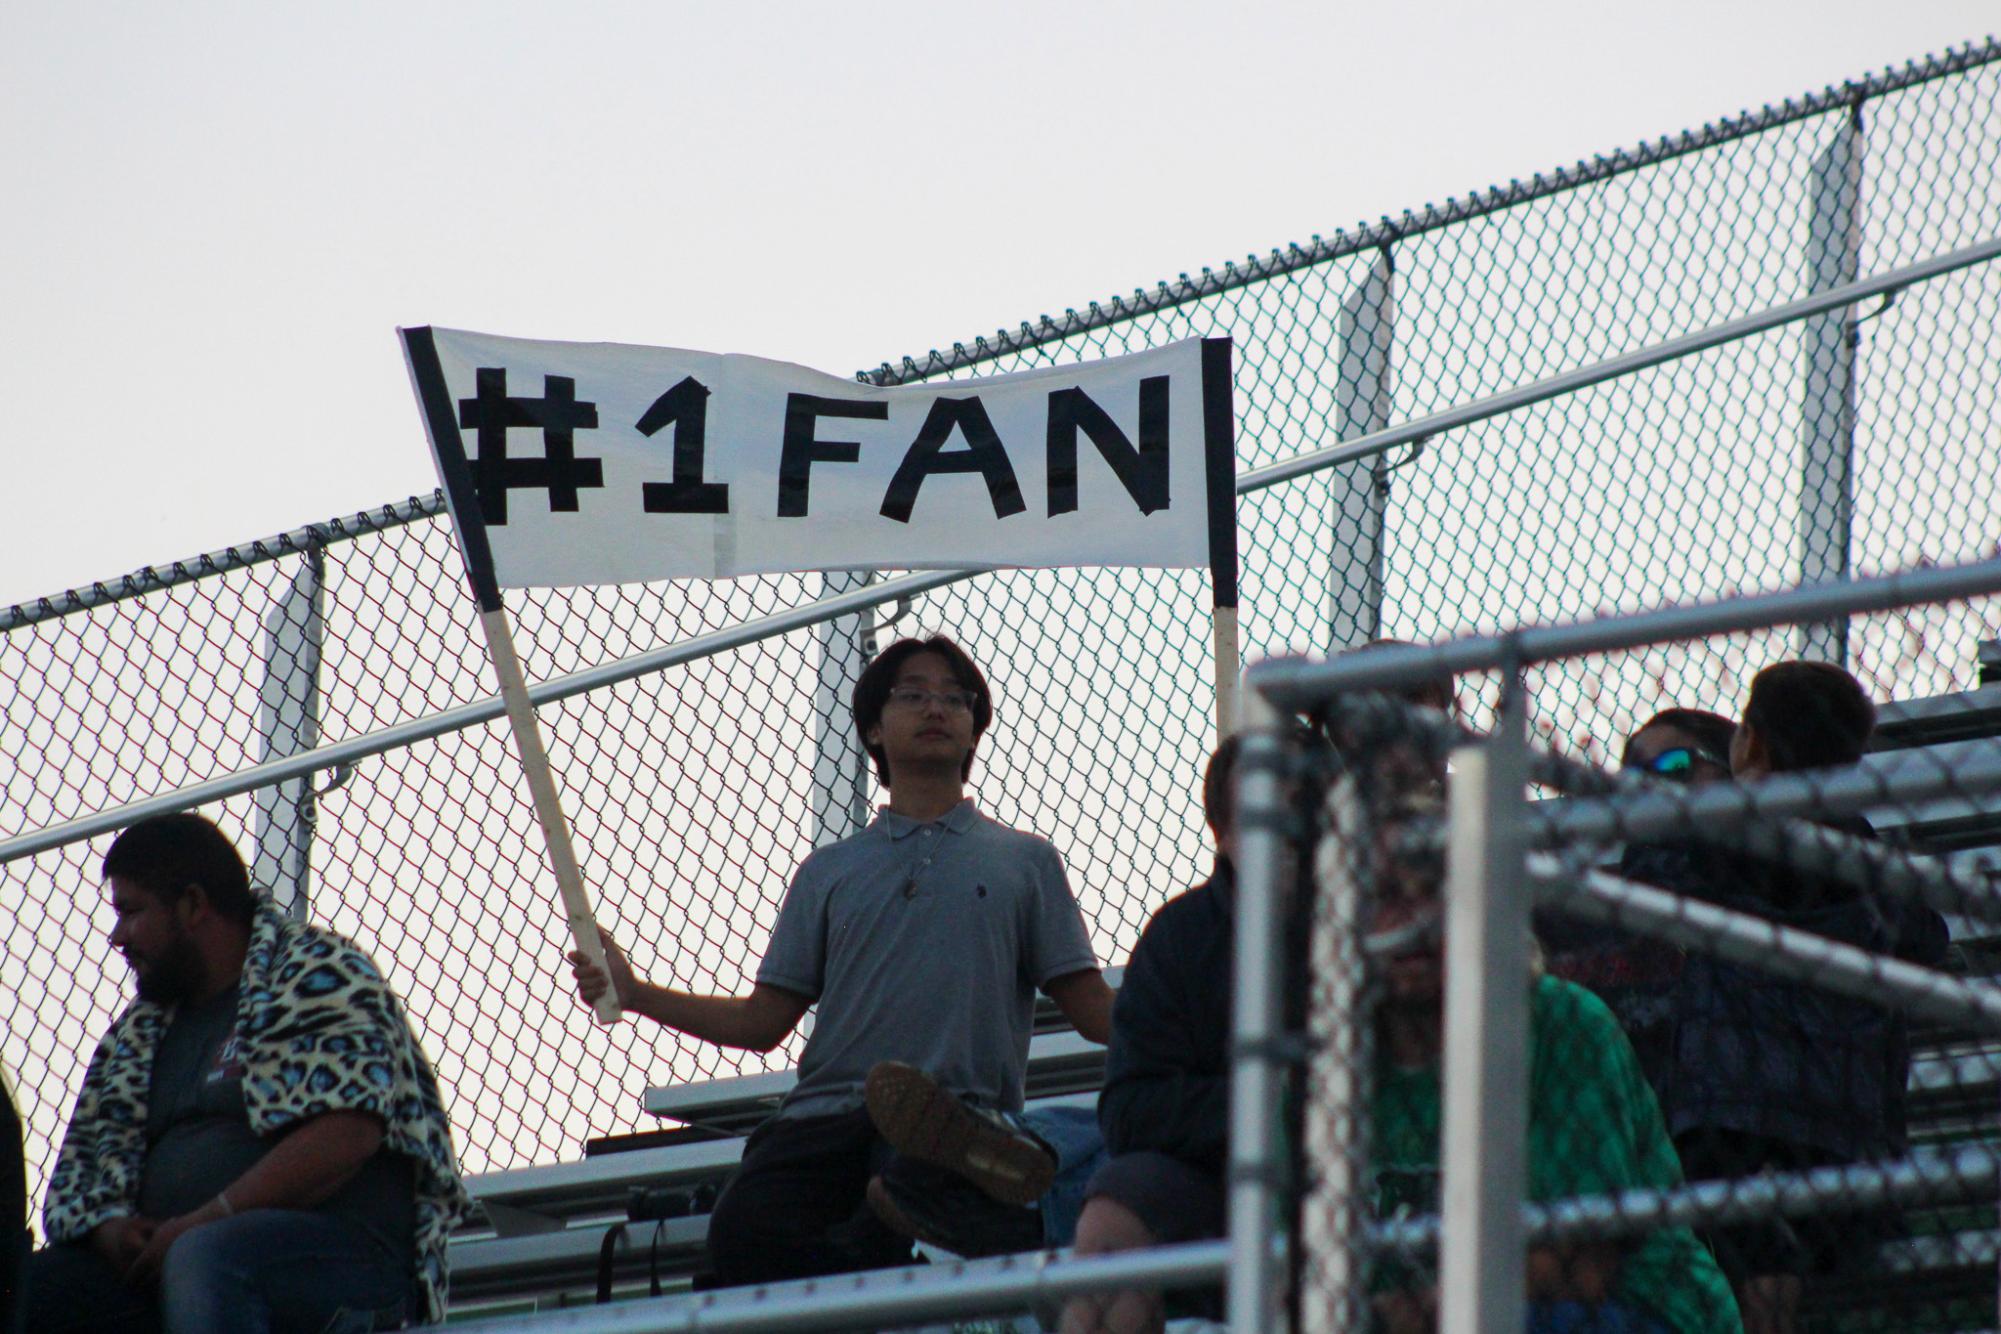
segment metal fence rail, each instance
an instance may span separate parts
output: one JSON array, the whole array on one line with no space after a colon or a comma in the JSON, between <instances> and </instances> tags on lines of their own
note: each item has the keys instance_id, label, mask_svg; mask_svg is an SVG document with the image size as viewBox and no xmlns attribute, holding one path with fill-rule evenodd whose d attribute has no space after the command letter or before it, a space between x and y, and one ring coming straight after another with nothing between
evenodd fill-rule
<instances>
[{"instance_id":1,"label":"metal fence rail","mask_svg":"<svg viewBox=\"0 0 2001 1334\"><path fill-rule=\"evenodd\" d=\"M2001 394L1989 350L2001 325L2001 275L1991 263L1936 277L1857 311L1830 293L2001 237L2001 49L1991 43L1536 181L892 372L894 379L1087 358L1203 331L1237 339L1240 467L1266 484L1241 504L1247 651L1328 651L1383 634L1420 639L1986 556L2001 488ZM0 868L9 1063L26 1106L31 1177L45 1175L91 1043L123 1001L124 971L106 949L94 861L102 842L50 840L59 828L162 794L202 790L255 856L259 880L372 948L404 993L453 1102L462 1156L473 1171L574 1157L583 1138L641 1128L644 1085L756 1069L762 1061L634 1028L596 1029L562 986L560 927L503 730L473 719L493 693L448 520L423 499L0 613L0 846L24 850ZM1196 877L1204 855L1194 777L1210 738L1206 599L1190 573L1009 572L917 590L893 612L854 603L832 620L743 628L860 587L850 575L551 591L515 601L525 667L554 697L543 712L585 865L608 923L657 978L695 989L735 989L753 966L791 868L810 846L854 827L874 790L846 727L843 698L869 640L920 627L959 634L990 669L1001 705L974 790L997 817L1047 833L1064 849L1104 962L1120 962L1152 906ZM1871 613L1785 632L1608 651L1531 671L1525 700L1532 737L1572 759L1602 760L1607 742L1664 701L1717 704L1739 695L1748 669L1787 648L1844 658L1882 699L1970 686L1973 640L1995 635L1993 602ZM1773 309L1819 296L1837 307L1477 421L1463 413L1383 452L1282 481L1259 472ZM1469 719L1487 719L1491 677L1464 683Z\"/></svg>"}]
</instances>

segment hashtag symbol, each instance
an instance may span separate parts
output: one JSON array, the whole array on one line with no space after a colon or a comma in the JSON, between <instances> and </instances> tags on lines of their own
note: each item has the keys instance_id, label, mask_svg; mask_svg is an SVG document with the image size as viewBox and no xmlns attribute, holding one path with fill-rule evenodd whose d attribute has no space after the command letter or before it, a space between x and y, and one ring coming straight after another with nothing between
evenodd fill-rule
<instances>
[{"instance_id":1,"label":"hashtag symbol","mask_svg":"<svg viewBox=\"0 0 2001 1334\"><path fill-rule=\"evenodd\" d=\"M550 512L575 512L578 508L578 489L603 487L601 459L575 457L575 430L597 428L596 403L576 401L574 378L545 374L543 398L509 397L506 368L479 368L476 373L476 397L459 400L459 426L476 430L477 458L470 463L483 520L490 526L505 525L508 517L508 492L513 489L546 489ZM543 457L509 457L507 431L514 427L542 429Z\"/></svg>"}]
</instances>

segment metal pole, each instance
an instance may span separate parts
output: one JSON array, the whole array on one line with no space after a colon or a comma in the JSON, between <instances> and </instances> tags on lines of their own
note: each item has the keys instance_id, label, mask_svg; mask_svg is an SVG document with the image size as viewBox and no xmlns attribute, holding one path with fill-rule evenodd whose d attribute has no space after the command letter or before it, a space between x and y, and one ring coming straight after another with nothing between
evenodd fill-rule
<instances>
[{"instance_id":1,"label":"metal pole","mask_svg":"<svg viewBox=\"0 0 2001 1334\"><path fill-rule=\"evenodd\" d=\"M1762 311L1438 413L1348 444L1338 444L1253 470L1239 477L1239 492L1250 491L1431 437L1792 323L1843 309L1863 301L2001 257L2001 238L1993 238L1907 267Z\"/></svg>"},{"instance_id":2,"label":"metal pole","mask_svg":"<svg viewBox=\"0 0 2001 1334\"><path fill-rule=\"evenodd\" d=\"M1923 749L1870 754L1853 766L1807 774L1784 773L1741 784L1719 784L1696 790L1652 791L1550 801L1532 808L1533 842L1540 846L1685 834L1690 828L1704 828L1706 836L1720 837L1723 830L1774 817L1836 814L1951 795L1964 796L2001 789L2001 738L1944 743Z\"/></svg>"},{"instance_id":3,"label":"metal pole","mask_svg":"<svg viewBox=\"0 0 2001 1334\"><path fill-rule=\"evenodd\" d=\"M1798 533L1802 584L1844 579L1849 575L1853 508L1852 465L1856 416L1856 330L1853 308L1844 308L1811 318L1802 325L1803 385ZM1862 199L1863 131L1861 105L1856 103L1812 166L1807 229L1807 291L1817 293L1854 284L1859 278L1862 241ZM1848 620L1839 617L1800 627L1801 656L1845 666L1848 654Z\"/></svg>"},{"instance_id":4,"label":"metal pole","mask_svg":"<svg viewBox=\"0 0 2001 1334\"><path fill-rule=\"evenodd\" d=\"M1780 775L1751 788L1697 794L1688 805L1679 798L1651 796L1551 803L1538 817L1551 838L1621 837L1668 829L1690 814L1742 821L1760 816L1836 811L1994 786L2001 771L2001 742L1980 741L1948 768L1941 758L1948 747L1927 747L1923 766L1909 757L1866 756L1861 776L1817 784ZM2001 592L2001 559L1982 562L1551 628L1519 631L1511 637L1525 661L1542 661L1809 619ZM0 865L117 829L144 818L184 810L488 722L503 715L502 701L490 698L1 841ZM529 699L540 706L756 643L839 616L969 579L979 571L914 573L529 687ZM1498 666L1503 640L1483 635L1436 646L1393 646L1320 664L1273 660L1251 667L1246 681L1284 708L1307 707L1323 697Z\"/></svg>"},{"instance_id":5,"label":"metal pole","mask_svg":"<svg viewBox=\"0 0 2001 1334\"><path fill-rule=\"evenodd\" d=\"M1247 690L1241 700L1244 739L1237 769L1238 876L1234 949L1233 1042L1229 1132L1229 1272L1226 1321L1234 1334L1269 1334L1276 1326L1280 1284L1273 1251L1282 1150L1278 1124L1281 1081L1278 1061L1281 919L1288 851L1280 769L1285 762L1278 731L1279 717L1259 694Z\"/></svg>"},{"instance_id":6,"label":"metal pole","mask_svg":"<svg viewBox=\"0 0 2001 1334\"><path fill-rule=\"evenodd\" d=\"M1307 1162L1314 1167L1308 1208L1303 1211L1300 1245L1314 1303L1300 1301L1301 1334L1362 1334L1371 1327L1364 1237L1371 1204L1368 1169L1374 1027L1367 1006L1366 964L1360 942L1365 934L1369 868L1363 852L1370 842L1356 779L1346 772L1330 786L1325 804L1329 827L1316 848L1310 948L1312 987L1307 1021L1310 1057L1309 1099L1304 1133Z\"/></svg>"},{"instance_id":7,"label":"metal pole","mask_svg":"<svg viewBox=\"0 0 2001 1334\"><path fill-rule=\"evenodd\" d=\"M1814 296L1405 424L1241 474L1236 483L1241 495L1325 469L1371 457L1395 448L1795 321L1815 317L2001 256L2000 237L1826 293ZM441 493L383 508L380 518L369 512L354 515L352 532L341 522L318 525L194 558L164 570L148 567L110 583L0 609L0 633L270 560L301 548L309 538L328 543L443 513ZM980 570L929 576L928 589L974 576ZM861 377L876 383L899 383L922 375ZM1397 235L1389 235L1339 253L1388 245ZM1985 63L2000 48L1992 45L1974 63ZM989 349L979 359L999 354Z\"/></svg>"},{"instance_id":8,"label":"metal pole","mask_svg":"<svg viewBox=\"0 0 2001 1334\"><path fill-rule=\"evenodd\" d=\"M228 572L274 561L314 548L351 540L365 533L392 529L437 516L446 510L441 490L424 496L279 534L179 561L165 568L148 566L119 578L0 609L0 634L88 609L111 605Z\"/></svg>"},{"instance_id":9,"label":"metal pole","mask_svg":"<svg viewBox=\"0 0 2001 1334\"><path fill-rule=\"evenodd\" d=\"M1759 821L1735 827L1699 823L1686 826L1686 834L1699 841L1725 847L1764 861L1788 867L1802 875L1827 878L1864 890L1913 898L1945 913L2001 922L2001 889L1987 881L2001 866L2001 857L1982 851L1961 865L1883 841L1863 838L1804 820L1786 819L1777 822Z\"/></svg>"},{"instance_id":10,"label":"metal pole","mask_svg":"<svg viewBox=\"0 0 2001 1334\"><path fill-rule=\"evenodd\" d=\"M1526 1251L1521 1218L1527 1183L1526 1157L1529 1032L1527 948L1529 912L1523 869L1526 750L1523 695L1515 673L1510 672L1500 719L1488 743L1462 751L1451 782L1446 894L1440 1327L1444 1334L1515 1334L1524 1327Z\"/></svg>"},{"instance_id":11,"label":"metal pole","mask_svg":"<svg viewBox=\"0 0 2001 1334\"><path fill-rule=\"evenodd\" d=\"M1361 690L1378 690L1438 677L1499 668L1510 654L1523 663L1538 663L1747 630L2001 593L2001 557L1968 563L1722 599L1615 618L1594 618L1558 626L1525 628L1501 635L1471 636L1439 645L1392 646L1320 663L1278 658L1251 667L1247 679L1282 709L1304 709L1331 695Z\"/></svg>"},{"instance_id":12,"label":"metal pole","mask_svg":"<svg viewBox=\"0 0 2001 1334\"><path fill-rule=\"evenodd\" d=\"M1666 1189L1639 1189L1525 1205L1523 1224L1530 1242L1539 1244L1579 1237L1600 1241L1649 1232L1661 1227L1718 1224L1856 1210L1873 1206L1920 1203L1934 1206L1968 1200L1993 1200L2001 1168L2001 1151L1985 1145L1966 1145L1944 1150L1916 1150L1907 1159L1885 1163L1864 1163L1685 1185ZM1439 1245L1440 1219L1433 1215L1388 1221L1372 1228L1369 1239L1372 1250L1415 1257Z\"/></svg>"},{"instance_id":13,"label":"metal pole","mask_svg":"<svg viewBox=\"0 0 2001 1334\"><path fill-rule=\"evenodd\" d=\"M1358 460L1329 470L1331 529L1329 544L1329 651L1367 643L1381 635L1384 521L1388 483L1378 464ZM1395 314L1392 261L1389 250L1382 250L1343 301L1339 323L1341 349L1334 391L1338 437L1345 443L1388 430L1392 405L1391 363Z\"/></svg>"},{"instance_id":14,"label":"metal pole","mask_svg":"<svg viewBox=\"0 0 2001 1334\"><path fill-rule=\"evenodd\" d=\"M1530 857L1528 875L1540 903L1560 912L1610 924L1630 932L1667 941L1820 988L1880 1004L1894 1004L1913 1015L2001 1035L2001 985L1954 977L1808 932L1596 871L1579 872L1544 853Z\"/></svg>"},{"instance_id":15,"label":"metal pole","mask_svg":"<svg viewBox=\"0 0 2001 1334\"><path fill-rule=\"evenodd\" d=\"M1215 1282L1227 1272L1229 1247L1222 1241L1205 1241L1090 1257L1069 1257L1040 1253L840 1276L555 1311L452 1326L473 1334L722 1334L801 1334L808 1330L893 1328L935 1319L1013 1311L1053 1303L1076 1293L1138 1287L1183 1287Z\"/></svg>"},{"instance_id":16,"label":"metal pole","mask_svg":"<svg viewBox=\"0 0 2001 1334\"><path fill-rule=\"evenodd\" d=\"M496 696L289 757L160 794L0 842L0 864L122 828L143 818L189 809L319 770L337 769L368 757L502 718L506 705ZM845 614L972 577L976 572L949 571L907 575L842 595L699 636L614 663L603 665L528 686L527 699L539 706L740 648Z\"/></svg>"},{"instance_id":17,"label":"metal pole","mask_svg":"<svg viewBox=\"0 0 2001 1334\"><path fill-rule=\"evenodd\" d=\"M1512 183L1480 195L1392 218L1335 237L1256 256L1168 284L1066 312L1063 320L1048 318L953 345L949 353L935 350L921 362L907 357L900 368L888 365L856 374L860 381L882 385L906 383L1014 355L1406 239L1479 218L1827 113L1839 107L1980 67L2001 58L2001 43L1991 39L1938 58L1794 99L1746 115Z\"/></svg>"},{"instance_id":18,"label":"metal pole","mask_svg":"<svg viewBox=\"0 0 2001 1334\"><path fill-rule=\"evenodd\" d=\"M324 635L324 560L318 544L308 545L301 566L265 618L266 650L260 693L260 756L263 763L311 751L319 745L320 673ZM310 773L255 791L257 818L251 884L270 893L274 902L299 921L308 917L310 864L317 814L317 802Z\"/></svg>"},{"instance_id":19,"label":"metal pole","mask_svg":"<svg viewBox=\"0 0 2001 1334\"><path fill-rule=\"evenodd\" d=\"M816 628L820 651L814 702L816 743L811 792L814 812L813 846L821 847L847 837L862 826L868 788L867 757L855 733L849 695L867 659L863 646L869 615L864 611L821 622ZM866 586L876 580L873 572L830 572L822 576L822 601Z\"/></svg>"}]
</instances>

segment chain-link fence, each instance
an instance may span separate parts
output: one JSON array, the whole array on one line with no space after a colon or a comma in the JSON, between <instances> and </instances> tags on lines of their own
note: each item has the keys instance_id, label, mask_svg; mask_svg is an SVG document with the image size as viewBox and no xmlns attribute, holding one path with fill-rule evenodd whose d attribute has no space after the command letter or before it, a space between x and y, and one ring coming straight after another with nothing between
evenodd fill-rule
<instances>
[{"instance_id":1,"label":"chain-link fence","mask_svg":"<svg viewBox=\"0 0 2001 1334\"><path fill-rule=\"evenodd\" d=\"M1295 1313L1303 1330L1425 1330L1452 1307L1482 1313L1482 1328L1528 1329L1963 1331L1993 1326L2001 1164L2001 968L2001 690L1990 687L1879 711L1853 676L1830 664L1782 657L1764 665L1725 715L1694 707L1660 712L1615 738L1616 773L1525 742L1522 679L1560 655L1526 637L1458 647L1515 683L1489 734L1467 732L1454 716L1446 658L1411 649L1371 682L1288 668L1266 682L1307 724L1291 732L1287 823L1245 807L1247 827L1284 830L1300 883L1293 936L1309 942L1284 991L1308 997L1303 1047L1268 1042L1264 1051L1303 1051L1292 1179L1299 1182ZM2001 586L2001 561L1964 568L1988 589ZM1284 882L1245 878L1245 897ZM1657 630L1625 641L1672 642Z\"/></svg>"},{"instance_id":2,"label":"chain-link fence","mask_svg":"<svg viewBox=\"0 0 2001 1334\"><path fill-rule=\"evenodd\" d=\"M2001 465L2001 269L1984 263L1899 290L1879 303L1796 321L1248 494L1241 505L1246 651L1326 650L1385 635L1414 639L1971 557L1991 548ZM1082 360L1201 332L1236 339L1241 466L1254 469L2001 235L2001 48L1990 43L1763 113L1041 324L873 376L887 381ZM846 726L844 698L871 639L922 627L957 634L988 669L1000 706L973 788L984 808L1059 844L1105 963L1119 963L1153 906L1197 877L1204 857L1193 777L1213 734L1206 598L1197 574L1097 570L988 574L889 608L770 636L544 707L545 728L601 917L654 979L697 990L734 990L753 969L791 870L810 846L856 827L874 791ZM0 841L483 700L493 692L451 529L433 502L416 502L0 615ZM567 995L562 924L504 729L484 721L219 805L269 886L372 950L403 992L452 1103L461 1154L472 1172L574 1157L585 1138L641 1128L640 1087L790 1062L723 1051L631 1025L601 1031ZM1783 645L1845 660L1879 699L1927 695L1971 684L1973 642L1996 632L1994 604L1982 602L1552 664L1529 679L1533 735L1584 760L1666 702L1721 706ZM0 873L10 1064L25 1104L30 1175L45 1176L92 1042L125 999L124 968L107 948L94 838L7 859ZM541 681L770 615L852 585L851 575L544 591L511 599L526 670ZM1464 679L1468 718L1486 720L1493 681Z\"/></svg>"}]
</instances>

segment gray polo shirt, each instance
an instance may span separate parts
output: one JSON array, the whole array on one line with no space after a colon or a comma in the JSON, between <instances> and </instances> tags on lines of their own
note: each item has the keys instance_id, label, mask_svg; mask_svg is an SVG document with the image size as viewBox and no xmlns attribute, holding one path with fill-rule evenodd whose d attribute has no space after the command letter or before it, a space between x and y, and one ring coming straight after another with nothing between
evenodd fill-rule
<instances>
[{"instance_id":1,"label":"gray polo shirt","mask_svg":"<svg viewBox=\"0 0 2001 1334\"><path fill-rule=\"evenodd\" d=\"M879 1060L894 1059L916 1066L973 1103L1003 1110L1021 1109L1036 990L1057 977L1098 966L1060 858L1048 841L986 819L968 799L934 823L922 824L884 809L863 832L810 854L795 876L756 979L817 1001L816 1021L800 1063L799 1081L777 1115L794 1117L839 1113L860 1106L866 1072Z\"/></svg>"}]
</instances>

